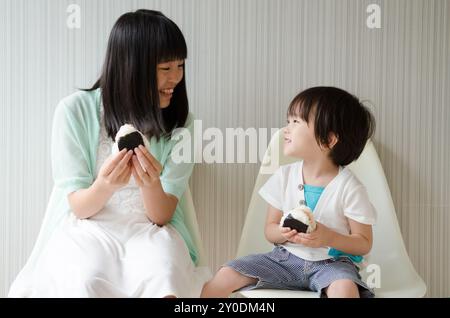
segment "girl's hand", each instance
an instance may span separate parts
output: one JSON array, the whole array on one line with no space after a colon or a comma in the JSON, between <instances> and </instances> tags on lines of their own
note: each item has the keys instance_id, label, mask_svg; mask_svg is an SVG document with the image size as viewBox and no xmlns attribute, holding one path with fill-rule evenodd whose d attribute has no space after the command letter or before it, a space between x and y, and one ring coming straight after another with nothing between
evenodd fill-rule
<instances>
[{"instance_id":1,"label":"girl's hand","mask_svg":"<svg viewBox=\"0 0 450 318\"><path fill-rule=\"evenodd\" d=\"M305 246L314 248L330 246L330 242L332 241L334 231L333 231L321 223L317 222L317 228L312 232L307 234L305 233L298 233L293 239L295 243L301 244Z\"/></svg>"},{"instance_id":2,"label":"girl's hand","mask_svg":"<svg viewBox=\"0 0 450 318\"><path fill-rule=\"evenodd\" d=\"M287 227L281 227L280 232L281 230L281 234L286 240L287 241L294 243L296 243L293 241L297 233L297 232L295 229L291 230L291 228Z\"/></svg>"},{"instance_id":3,"label":"girl's hand","mask_svg":"<svg viewBox=\"0 0 450 318\"><path fill-rule=\"evenodd\" d=\"M162 169L161 165L151 154L144 146L140 145L139 148L135 148L134 150L136 154L132 156L132 173L138 186L141 187L151 187L159 183L159 179Z\"/></svg>"},{"instance_id":4,"label":"girl's hand","mask_svg":"<svg viewBox=\"0 0 450 318\"><path fill-rule=\"evenodd\" d=\"M96 181L101 188L106 190L112 193L124 186L128 183L131 176L132 171L130 161L133 152L131 150L127 152L125 148L117 154L112 156L111 156L105 161L101 167L97 177Z\"/></svg>"}]
</instances>

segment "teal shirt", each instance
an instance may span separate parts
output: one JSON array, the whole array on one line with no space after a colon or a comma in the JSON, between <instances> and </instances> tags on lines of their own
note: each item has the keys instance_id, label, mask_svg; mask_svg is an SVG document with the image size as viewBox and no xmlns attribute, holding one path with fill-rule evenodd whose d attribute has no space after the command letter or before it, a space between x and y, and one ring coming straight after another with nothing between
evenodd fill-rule
<instances>
[{"instance_id":1,"label":"teal shirt","mask_svg":"<svg viewBox=\"0 0 450 318\"><path fill-rule=\"evenodd\" d=\"M324 190L324 188L322 187L313 186L304 184L304 193L305 199L307 206L312 210L310 211L314 211L318 201L320 197Z\"/></svg>"},{"instance_id":2,"label":"teal shirt","mask_svg":"<svg viewBox=\"0 0 450 318\"><path fill-rule=\"evenodd\" d=\"M315 208L320 197L324 190L324 188L322 187L313 186L304 184L304 193L306 204L314 213ZM333 248L330 248L328 254L333 257L336 258L343 256L345 256L349 257L352 261L356 263L360 263L363 259L363 257L349 254L340 251Z\"/></svg>"},{"instance_id":3,"label":"teal shirt","mask_svg":"<svg viewBox=\"0 0 450 318\"><path fill-rule=\"evenodd\" d=\"M99 88L93 91L79 91L63 99L56 108L53 120L51 149L52 169L55 188L49 206L50 212L47 221L52 229L56 228L58 222L71 211L67 201L67 194L80 189L87 188L93 183L96 177L96 160L100 128L100 114L101 92ZM185 138L181 138L177 142L172 133L172 138L168 139L161 138L158 142L155 137L149 139L150 151L163 167L160 178L163 190L177 197L179 201L173 216L170 222L183 238L187 246L193 262L197 264L198 252L185 223L184 214L181 208L184 193L188 185L188 181L193 169L194 163L175 163L172 159L172 149L176 146L180 146L178 142L183 142ZM193 116L189 113L185 126L193 137Z\"/></svg>"}]
</instances>

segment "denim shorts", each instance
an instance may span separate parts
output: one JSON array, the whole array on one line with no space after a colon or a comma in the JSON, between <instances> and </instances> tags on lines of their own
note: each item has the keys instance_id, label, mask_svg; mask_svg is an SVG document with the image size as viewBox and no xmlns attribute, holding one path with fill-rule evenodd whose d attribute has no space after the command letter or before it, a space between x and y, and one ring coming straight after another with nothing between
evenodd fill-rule
<instances>
[{"instance_id":1,"label":"denim shorts","mask_svg":"<svg viewBox=\"0 0 450 318\"><path fill-rule=\"evenodd\" d=\"M320 261L308 261L294 255L289 252L282 246L276 246L271 252L260 254L254 254L230 261L224 265L232 268L243 275L259 279L256 284L243 287L241 290L262 289L308 290L318 292L321 297L325 297L324 289L336 280L347 279L352 281L357 284L361 298L372 298L375 296L373 290L368 287L361 279L358 268L348 257L333 258Z\"/></svg>"}]
</instances>

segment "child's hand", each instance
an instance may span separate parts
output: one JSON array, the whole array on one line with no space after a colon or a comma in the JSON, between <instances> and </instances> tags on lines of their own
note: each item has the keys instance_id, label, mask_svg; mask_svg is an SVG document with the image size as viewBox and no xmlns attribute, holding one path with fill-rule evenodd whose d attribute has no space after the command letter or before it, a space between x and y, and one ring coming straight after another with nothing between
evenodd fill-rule
<instances>
[{"instance_id":1,"label":"child's hand","mask_svg":"<svg viewBox=\"0 0 450 318\"><path fill-rule=\"evenodd\" d=\"M148 151L144 146L140 145L139 148L134 149L136 155L133 155L132 160L133 164L132 171L133 176L136 182L139 187L150 187L159 181L160 174L162 170L162 166Z\"/></svg>"},{"instance_id":2,"label":"child's hand","mask_svg":"<svg viewBox=\"0 0 450 318\"><path fill-rule=\"evenodd\" d=\"M316 229L312 232L308 234L304 233L298 233L293 239L296 243L301 244L305 246L314 248L330 246L331 241L333 236L333 231L324 225L317 222Z\"/></svg>"},{"instance_id":3,"label":"child's hand","mask_svg":"<svg viewBox=\"0 0 450 318\"><path fill-rule=\"evenodd\" d=\"M128 183L131 176L131 168L130 161L132 154L131 150L127 152L125 148L117 154L110 156L104 163L101 167L97 177L96 181L102 189L106 189L111 192L114 192Z\"/></svg>"},{"instance_id":4,"label":"child's hand","mask_svg":"<svg viewBox=\"0 0 450 318\"><path fill-rule=\"evenodd\" d=\"M297 232L295 229L291 230L291 228L287 227L282 227L280 228L281 234L286 240L287 241L294 243L295 243L293 240L295 237L297 233Z\"/></svg>"}]
</instances>

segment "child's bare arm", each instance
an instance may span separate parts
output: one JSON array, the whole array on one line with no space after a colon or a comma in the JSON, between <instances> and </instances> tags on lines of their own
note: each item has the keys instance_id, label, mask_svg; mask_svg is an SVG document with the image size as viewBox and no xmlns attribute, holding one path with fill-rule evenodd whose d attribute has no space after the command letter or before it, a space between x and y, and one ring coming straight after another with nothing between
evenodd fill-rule
<instances>
[{"instance_id":1,"label":"child's bare arm","mask_svg":"<svg viewBox=\"0 0 450 318\"><path fill-rule=\"evenodd\" d=\"M144 204L148 218L154 223L160 226L166 225L171 220L173 216L178 203L178 198L171 194L164 192L161 183L158 179L153 186L141 187L141 192Z\"/></svg>"},{"instance_id":2,"label":"child's bare arm","mask_svg":"<svg viewBox=\"0 0 450 318\"><path fill-rule=\"evenodd\" d=\"M329 246L348 254L357 255L365 255L369 253L372 247L373 238L372 237L372 226L360 223L350 219L348 219L350 226L352 232L348 235L343 235L333 231L333 234Z\"/></svg>"},{"instance_id":3,"label":"child's bare arm","mask_svg":"<svg viewBox=\"0 0 450 318\"><path fill-rule=\"evenodd\" d=\"M93 184L88 189L81 189L71 193L68 196L68 201L71 208L76 217L80 219L83 219L91 217L100 211L116 190L127 184L131 175L131 167L128 163L131 158L133 152L131 151L122 150L122 151L115 155L111 156L105 161L101 167L97 177Z\"/></svg>"},{"instance_id":4,"label":"child's bare arm","mask_svg":"<svg viewBox=\"0 0 450 318\"><path fill-rule=\"evenodd\" d=\"M348 219L350 226L352 232L348 235L340 234L320 223L317 223L317 227L315 231L308 234L300 233L293 238L294 242L310 247L323 247L325 246L334 248L348 254L357 255L364 255L370 252L372 245L372 226L363 224L350 219Z\"/></svg>"},{"instance_id":5,"label":"child's bare arm","mask_svg":"<svg viewBox=\"0 0 450 318\"><path fill-rule=\"evenodd\" d=\"M134 149L136 156L132 156L132 174L140 188L146 213L149 219L154 223L162 226L171 221L178 203L178 197L164 191L160 178L163 168L159 161L143 146L140 146Z\"/></svg>"},{"instance_id":6,"label":"child's bare arm","mask_svg":"<svg viewBox=\"0 0 450 318\"><path fill-rule=\"evenodd\" d=\"M104 188L97 182L94 182L89 188L85 189L81 189L68 195L69 204L73 212L77 218L81 219L85 219L90 217L94 215L103 208L106 203L113 194L114 193Z\"/></svg>"}]
</instances>

